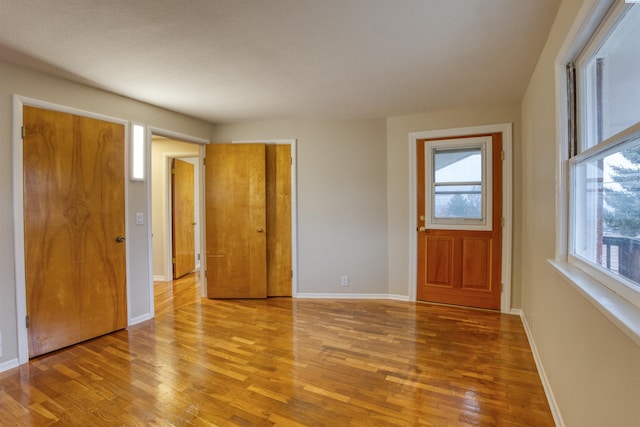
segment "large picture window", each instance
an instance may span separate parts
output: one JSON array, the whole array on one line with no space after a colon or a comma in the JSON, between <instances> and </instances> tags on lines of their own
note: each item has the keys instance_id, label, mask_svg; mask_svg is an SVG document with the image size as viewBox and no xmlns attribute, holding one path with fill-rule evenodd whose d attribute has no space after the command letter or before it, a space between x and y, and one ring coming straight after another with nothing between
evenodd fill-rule
<instances>
[{"instance_id":1,"label":"large picture window","mask_svg":"<svg viewBox=\"0 0 640 427\"><path fill-rule=\"evenodd\" d=\"M640 44L640 5L616 3L578 58L575 65L576 91L577 150L569 161L571 182L569 260L623 297L640 307Z\"/></svg>"}]
</instances>

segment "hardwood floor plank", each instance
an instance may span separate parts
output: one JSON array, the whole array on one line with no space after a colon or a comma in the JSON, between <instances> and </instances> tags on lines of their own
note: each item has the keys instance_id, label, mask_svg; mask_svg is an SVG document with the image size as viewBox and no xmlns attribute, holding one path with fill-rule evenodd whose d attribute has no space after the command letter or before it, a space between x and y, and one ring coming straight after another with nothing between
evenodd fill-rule
<instances>
[{"instance_id":1,"label":"hardwood floor plank","mask_svg":"<svg viewBox=\"0 0 640 427\"><path fill-rule=\"evenodd\" d=\"M199 286L193 273L174 282L156 284L156 319L31 360L28 364L0 374L0 425L41 426L53 425L208 426L553 426L553 421L520 318L493 312L426 304L383 300L310 300L283 298L260 300L209 300L198 297Z\"/></svg>"}]
</instances>

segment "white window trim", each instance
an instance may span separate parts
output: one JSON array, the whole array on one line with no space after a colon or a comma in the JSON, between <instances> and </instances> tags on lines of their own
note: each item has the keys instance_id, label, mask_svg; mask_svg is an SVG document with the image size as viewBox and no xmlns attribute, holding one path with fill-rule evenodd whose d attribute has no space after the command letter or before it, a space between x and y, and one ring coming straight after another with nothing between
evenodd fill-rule
<instances>
[{"instance_id":1,"label":"white window trim","mask_svg":"<svg viewBox=\"0 0 640 427\"><path fill-rule=\"evenodd\" d=\"M437 218L433 210L435 193L434 173L427 174L426 179L425 209L426 221L425 228L436 229L481 230L492 230L492 173L486 173L492 170L492 139L489 135L484 137L466 138L430 142L425 148L425 165L434 165L433 151L437 149L458 148L481 148L482 168L481 174L482 198L481 204L482 208L481 218Z\"/></svg>"},{"instance_id":2,"label":"white window trim","mask_svg":"<svg viewBox=\"0 0 640 427\"><path fill-rule=\"evenodd\" d=\"M575 257L569 257L570 219L570 164L567 153L568 136L566 125L568 116L565 74L566 64L574 59L595 33L596 29L613 3L613 0L599 0L601 1L585 2L581 8L556 58L555 64L556 104L557 108L556 121L557 160L556 171L556 213L557 223L555 259L548 260L567 282L572 286L606 317L635 342L640 345L640 308L602 283L598 278L598 274L588 274L577 266ZM620 1L617 7L629 7ZM594 155L594 152L586 152L582 155ZM593 49L591 45L586 49Z\"/></svg>"}]
</instances>

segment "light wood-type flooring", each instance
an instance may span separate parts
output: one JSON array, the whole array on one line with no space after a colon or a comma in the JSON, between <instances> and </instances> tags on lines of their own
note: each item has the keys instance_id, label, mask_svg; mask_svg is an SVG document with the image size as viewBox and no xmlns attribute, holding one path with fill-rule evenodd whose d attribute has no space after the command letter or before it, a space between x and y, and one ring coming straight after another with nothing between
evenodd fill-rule
<instances>
[{"instance_id":1,"label":"light wood-type flooring","mask_svg":"<svg viewBox=\"0 0 640 427\"><path fill-rule=\"evenodd\" d=\"M550 426L554 424L520 318L493 312L389 300L319 300L278 298L262 300L206 300L198 297L194 274L174 282L156 284L156 319L31 360L27 365L0 374L0 425L71 426L125 425L130 426L273 426Z\"/></svg>"}]
</instances>

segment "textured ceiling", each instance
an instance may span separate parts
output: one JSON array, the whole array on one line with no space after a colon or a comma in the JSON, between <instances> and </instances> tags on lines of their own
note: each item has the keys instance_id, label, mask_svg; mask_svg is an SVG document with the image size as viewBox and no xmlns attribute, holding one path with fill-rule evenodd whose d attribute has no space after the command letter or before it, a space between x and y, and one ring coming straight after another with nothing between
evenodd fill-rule
<instances>
[{"instance_id":1,"label":"textured ceiling","mask_svg":"<svg viewBox=\"0 0 640 427\"><path fill-rule=\"evenodd\" d=\"M559 0L111 0L0 0L0 58L213 122L292 118L373 118L416 113L443 107L487 103L520 101L552 23Z\"/></svg>"}]
</instances>

